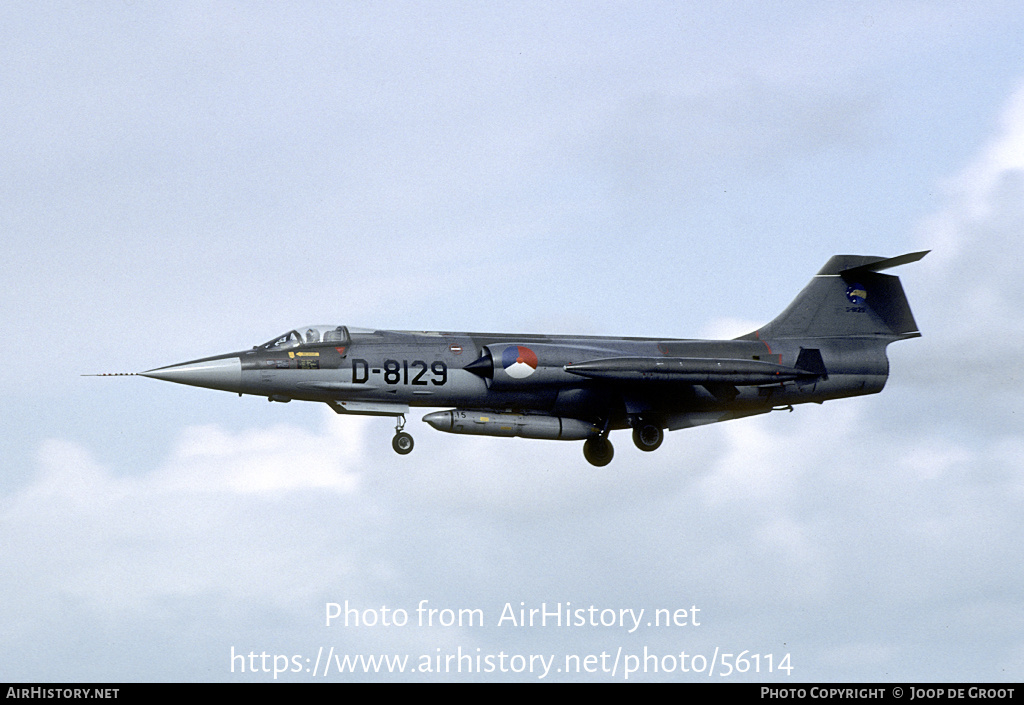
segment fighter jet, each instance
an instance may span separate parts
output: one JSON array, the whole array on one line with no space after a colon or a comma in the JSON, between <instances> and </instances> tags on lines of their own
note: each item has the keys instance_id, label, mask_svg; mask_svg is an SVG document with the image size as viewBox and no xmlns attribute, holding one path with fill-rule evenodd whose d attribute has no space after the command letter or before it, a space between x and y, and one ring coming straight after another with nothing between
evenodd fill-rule
<instances>
[{"instance_id":1,"label":"fighter jet","mask_svg":"<svg viewBox=\"0 0 1024 705\"><path fill-rule=\"evenodd\" d=\"M630 429L635 446L645 452L661 447L665 432L782 410L792 411L794 405L878 393L888 378L887 346L892 342L921 336L898 277L879 272L923 259L927 251L893 257L839 255L832 257L781 315L759 329L733 340L711 340L524 334L392 331L333 325L302 325L249 350L217 355L137 373L144 377L265 398L272 402L309 401L325 403L339 414L395 417L394 451L405 456L413 450L413 437L403 429L412 407L450 407L424 415L422 420L437 430L456 434L582 441L584 458L595 466L607 466L615 453L609 436L613 430Z\"/></svg>"}]
</instances>

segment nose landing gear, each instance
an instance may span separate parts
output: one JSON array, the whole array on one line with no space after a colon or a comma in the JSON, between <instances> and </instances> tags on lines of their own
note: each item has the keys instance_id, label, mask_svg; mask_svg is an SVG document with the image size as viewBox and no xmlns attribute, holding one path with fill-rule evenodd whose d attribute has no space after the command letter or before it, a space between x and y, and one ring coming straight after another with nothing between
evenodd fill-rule
<instances>
[{"instance_id":1,"label":"nose landing gear","mask_svg":"<svg viewBox=\"0 0 1024 705\"><path fill-rule=\"evenodd\" d=\"M395 435L392 441L392 446L396 453L403 455L410 453L413 449L414 443L412 436L404 431L405 421L404 414L399 416L396 424Z\"/></svg>"}]
</instances>

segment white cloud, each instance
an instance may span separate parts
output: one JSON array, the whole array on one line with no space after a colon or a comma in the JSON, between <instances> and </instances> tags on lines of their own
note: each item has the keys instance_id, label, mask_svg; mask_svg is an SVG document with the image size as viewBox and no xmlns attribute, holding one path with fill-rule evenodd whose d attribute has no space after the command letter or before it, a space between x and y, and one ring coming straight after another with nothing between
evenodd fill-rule
<instances>
[{"instance_id":1,"label":"white cloud","mask_svg":"<svg viewBox=\"0 0 1024 705\"><path fill-rule=\"evenodd\" d=\"M1024 170L1024 86L1020 86L1010 97L1000 117L998 133L969 166L949 183L949 187L957 196L966 217L976 221L993 217L999 204L997 191L1001 179L1008 174ZM961 246L968 244L961 242Z\"/></svg>"},{"instance_id":2,"label":"white cloud","mask_svg":"<svg viewBox=\"0 0 1024 705\"><path fill-rule=\"evenodd\" d=\"M9 598L36 604L72 598L100 611L150 610L165 597L227 592L241 598L303 594L312 565L297 561L291 547L304 540L320 550L350 555L348 546L324 544L324 536L308 535L307 512L319 513L332 496L353 523L366 509L345 499L358 490L362 419L343 424L327 417L316 431L280 425L264 430L249 430L234 434L215 427L187 428L168 459L155 459L156 468L127 476L115 476L79 444L55 439L45 442L39 453L37 477L28 486L3 500L0 521L9 540L6 558L19 568L4 579L3 591ZM280 571L267 574L260 563L272 556Z\"/></svg>"},{"instance_id":3,"label":"white cloud","mask_svg":"<svg viewBox=\"0 0 1024 705\"><path fill-rule=\"evenodd\" d=\"M1016 390L1024 376L1024 359L1019 354L1017 341L1024 337L1024 315L1019 304L1024 298L1024 284L1019 265L1024 256L1024 166L1024 86L1014 91L1001 115L996 132L971 163L946 184L946 205L922 223L916 236L923 247L934 250L925 260L906 269L905 287L925 338L897 354L905 363L902 380L915 385L917 394L931 398L930 421L983 438L1019 427L1015 420L1024 409Z\"/></svg>"},{"instance_id":4,"label":"white cloud","mask_svg":"<svg viewBox=\"0 0 1024 705\"><path fill-rule=\"evenodd\" d=\"M1019 205L1024 183L1024 85L1010 97L1000 117L998 132L981 151L980 155L946 184L948 206L922 223L918 237L934 250L926 264L939 268L940 279L932 293L941 296L942 303L954 305L965 316L955 320L956 328L963 330L980 316L983 322L998 316L1020 320L1016 299L1007 301L1008 294L1020 294L1019 274L1016 264L1022 245L1019 235L1024 213Z\"/></svg>"},{"instance_id":5,"label":"white cloud","mask_svg":"<svg viewBox=\"0 0 1024 705\"><path fill-rule=\"evenodd\" d=\"M228 491L242 493L269 493L312 488L345 492L354 490L358 483L357 469L364 459L363 440L366 418L340 419L325 410L326 419L320 432L281 424L269 428L232 434L214 425L188 428L159 475L163 485L168 488L190 487L194 491Z\"/></svg>"}]
</instances>

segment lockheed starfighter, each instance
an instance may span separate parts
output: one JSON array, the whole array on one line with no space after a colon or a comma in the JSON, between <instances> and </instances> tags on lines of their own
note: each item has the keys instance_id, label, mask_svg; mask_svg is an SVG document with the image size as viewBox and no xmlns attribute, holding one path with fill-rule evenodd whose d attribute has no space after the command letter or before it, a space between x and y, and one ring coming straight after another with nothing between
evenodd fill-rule
<instances>
[{"instance_id":1,"label":"lockheed starfighter","mask_svg":"<svg viewBox=\"0 0 1024 705\"><path fill-rule=\"evenodd\" d=\"M883 389L890 369L885 350L890 343L921 336L898 277L880 272L922 259L928 251L893 257L834 255L783 312L761 328L730 341L600 336L396 331L333 325L311 325L295 328L251 349L212 356L137 373L144 377L265 398L272 402L310 401L328 404L337 414L391 417L397 422L392 444L397 454L409 454L415 444L404 423L412 408L443 408L425 415L422 420L437 430L455 434L582 441L584 458L595 466L606 466L614 457L610 432L630 428L635 446L644 452L658 449L668 431L784 410L803 404L877 393Z\"/></svg>"}]
</instances>

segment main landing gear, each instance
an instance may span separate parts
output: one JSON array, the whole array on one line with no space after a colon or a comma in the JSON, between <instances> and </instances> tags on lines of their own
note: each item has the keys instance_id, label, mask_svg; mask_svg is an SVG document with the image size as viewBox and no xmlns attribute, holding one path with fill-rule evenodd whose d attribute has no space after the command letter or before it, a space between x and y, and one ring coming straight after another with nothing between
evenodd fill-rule
<instances>
[{"instance_id":1,"label":"main landing gear","mask_svg":"<svg viewBox=\"0 0 1024 705\"><path fill-rule=\"evenodd\" d=\"M649 420L637 419L633 423L632 439L636 447L645 452L655 451L662 443L664 439L664 432L660 425ZM583 452L587 461L596 467L602 467L610 463L614 455L614 451L611 441L607 438L607 427L604 432L588 439L584 442Z\"/></svg>"},{"instance_id":2,"label":"main landing gear","mask_svg":"<svg viewBox=\"0 0 1024 705\"><path fill-rule=\"evenodd\" d=\"M634 425L632 436L634 444L642 451L649 452L656 450L662 443L664 439L664 433L660 426L650 422L646 422L641 420Z\"/></svg>"},{"instance_id":3,"label":"main landing gear","mask_svg":"<svg viewBox=\"0 0 1024 705\"><path fill-rule=\"evenodd\" d=\"M396 424L395 435L392 441L392 446L396 453L403 455L410 453L413 449L414 443L412 436L404 431L405 421L405 415L400 415Z\"/></svg>"},{"instance_id":4,"label":"main landing gear","mask_svg":"<svg viewBox=\"0 0 1024 705\"><path fill-rule=\"evenodd\" d=\"M612 444L606 436L601 435L587 439L584 443L583 452L586 460L594 466L601 467L608 465L614 456L614 449Z\"/></svg>"}]
</instances>

